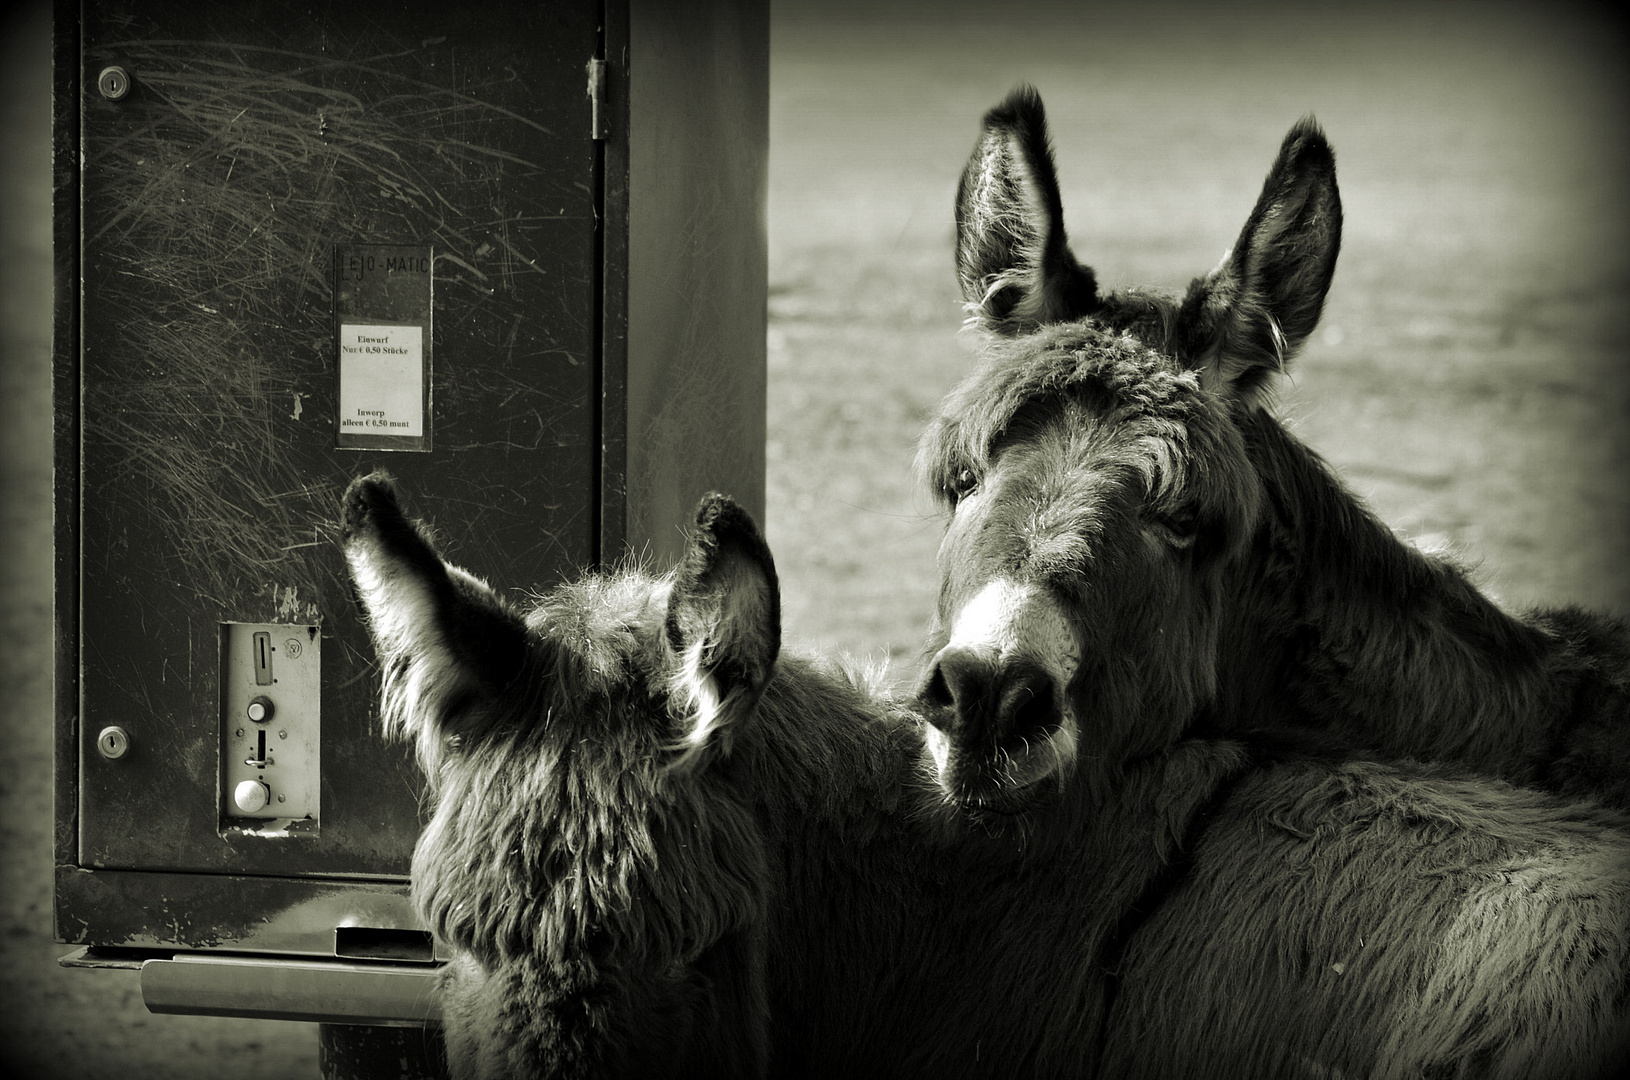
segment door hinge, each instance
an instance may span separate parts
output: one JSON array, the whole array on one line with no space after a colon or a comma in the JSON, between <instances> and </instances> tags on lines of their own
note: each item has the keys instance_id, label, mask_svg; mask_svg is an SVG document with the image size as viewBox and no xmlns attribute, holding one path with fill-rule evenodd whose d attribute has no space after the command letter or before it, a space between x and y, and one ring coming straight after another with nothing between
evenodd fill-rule
<instances>
[{"instance_id":1,"label":"door hinge","mask_svg":"<svg viewBox=\"0 0 1630 1080\"><path fill-rule=\"evenodd\" d=\"M592 59L587 63L588 85L588 93L591 104L591 137L595 140L605 140L609 135L609 116L606 101L607 63L602 59Z\"/></svg>"}]
</instances>

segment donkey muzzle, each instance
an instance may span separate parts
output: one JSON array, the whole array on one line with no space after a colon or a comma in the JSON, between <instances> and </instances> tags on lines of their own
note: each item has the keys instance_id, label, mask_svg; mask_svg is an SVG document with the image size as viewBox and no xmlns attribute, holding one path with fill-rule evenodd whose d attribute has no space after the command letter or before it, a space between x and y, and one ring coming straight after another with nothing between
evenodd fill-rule
<instances>
[{"instance_id":1,"label":"donkey muzzle","mask_svg":"<svg viewBox=\"0 0 1630 1080\"><path fill-rule=\"evenodd\" d=\"M956 746L966 748L996 748L1012 742L1037 739L1058 726L1061 716L1056 680L1039 664L1021 659L1000 660L966 646L948 645L935 655L918 690L919 701L927 707L927 719Z\"/></svg>"}]
</instances>

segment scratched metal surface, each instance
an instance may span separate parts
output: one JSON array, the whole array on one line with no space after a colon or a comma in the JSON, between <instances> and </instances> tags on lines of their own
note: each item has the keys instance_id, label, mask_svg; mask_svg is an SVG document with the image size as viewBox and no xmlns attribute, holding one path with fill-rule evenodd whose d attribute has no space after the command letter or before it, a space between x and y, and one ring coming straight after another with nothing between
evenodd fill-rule
<instances>
[{"instance_id":1,"label":"scratched metal surface","mask_svg":"<svg viewBox=\"0 0 1630 1080\"><path fill-rule=\"evenodd\" d=\"M80 866L276 874L404 874L419 824L420 776L403 749L383 747L373 733L371 659L335 544L336 495L349 477L382 465L399 475L416 511L435 521L454 560L518 586L545 584L591 561L593 481L593 161L582 72L597 32L592 10L518 5L505 20L447 16L444 4L393 4L388 21L356 9L291 3L106 2L86 5L82 109L84 280L81 386L83 725L88 739L109 722L131 726L133 753L116 763L82 751ZM289 844L216 831L218 624L229 621L322 624L324 805L317 834ZM421 244L435 250L434 455L335 449L334 244ZM131 94L110 101L90 87L109 63L132 72Z\"/></svg>"}]
</instances>

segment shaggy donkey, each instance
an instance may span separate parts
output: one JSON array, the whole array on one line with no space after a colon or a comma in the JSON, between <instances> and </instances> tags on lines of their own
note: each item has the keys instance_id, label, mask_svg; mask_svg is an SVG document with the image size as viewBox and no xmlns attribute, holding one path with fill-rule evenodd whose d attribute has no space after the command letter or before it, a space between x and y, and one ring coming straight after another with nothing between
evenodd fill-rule
<instances>
[{"instance_id":1,"label":"shaggy donkey","mask_svg":"<svg viewBox=\"0 0 1630 1080\"><path fill-rule=\"evenodd\" d=\"M1104 295L1068 246L1041 98L1023 87L988 114L957 193L957 266L963 294L984 339L985 360L948 398L921 441L918 469L953 514L940 553L942 589L922 692L928 704L952 708L935 742L954 759L952 774L1022 785L1031 755L1069 754L1071 740L1084 740L1104 763L1163 748L1184 726L1304 726L1390 755L1455 762L1511 781L1630 807L1630 630L1624 621L1563 607L1512 618L1479 592L1459 566L1399 541L1265 406L1271 383L1316 325L1334 271L1342 222L1333 153L1311 118L1292 127L1233 250L1179 299L1136 291ZM1064 652L1079 663L1073 686L1046 674ZM1066 697L1086 719L1086 731L1059 722Z\"/></svg>"},{"instance_id":2,"label":"shaggy donkey","mask_svg":"<svg viewBox=\"0 0 1630 1080\"><path fill-rule=\"evenodd\" d=\"M963 808L941 795L916 713L857 677L779 653L778 590L771 556L750 517L725 498L704 499L684 562L663 577L627 570L554 589L523 615L485 584L442 562L379 475L354 482L343 500L345 550L383 662L386 728L415 741L436 798L412 870L418 909L455 955L443 985L446 1035L455 1076L1047 1077L1584 1075L1610 1066L1626 1035L1625 977L1630 963L1630 841L1607 812L1484 781L1192 737L1123 765L1117 790L1096 805L1070 784L1046 816Z\"/></svg>"}]
</instances>

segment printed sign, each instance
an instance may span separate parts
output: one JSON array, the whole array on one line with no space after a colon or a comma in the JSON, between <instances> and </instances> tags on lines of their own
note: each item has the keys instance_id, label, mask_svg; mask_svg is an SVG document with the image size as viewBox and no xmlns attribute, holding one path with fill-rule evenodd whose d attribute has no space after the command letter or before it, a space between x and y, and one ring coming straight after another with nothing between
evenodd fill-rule
<instances>
[{"instance_id":1,"label":"printed sign","mask_svg":"<svg viewBox=\"0 0 1630 1080\"><path fill-rule=\"evenodd\" d=\"M422 327L341 324L339 328L339 433L408 436L424 435Z\"/></svg>"},{"instance_id":2,"label":"printed sign","mask_svg":"<svg viewBox=\"0 0 1630 1080\"><path fill-rule=\"evenodd\" d=\"M338 246L335 251L335 326L337 390L335 397L335 445L341 448L422 451L431 450L433 255L429 246L360 244Z\"/></svg>"}]
</instances>

